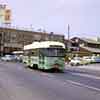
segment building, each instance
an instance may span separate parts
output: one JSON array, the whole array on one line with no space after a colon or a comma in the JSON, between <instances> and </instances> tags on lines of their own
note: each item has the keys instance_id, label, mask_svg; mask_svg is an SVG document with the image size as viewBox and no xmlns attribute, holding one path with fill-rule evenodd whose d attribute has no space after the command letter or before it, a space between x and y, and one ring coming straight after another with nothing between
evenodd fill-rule
<instances>
[{"instance_id":1,"label":"building","mask_svg":"<svg viewBox=\"0 0 100 100\"><path fill-rule=\"evenodd\" d=\"M73 41L74 44L78 44L74 46L78 49L74 50L72 50L72 52L73 54L77 54L81 56L85 55L86 56L96 54L94 55L100 54L100 41L92 40L94 39L84 38L75 37L70 40Z\"/></svg>"},{"instance_id":2,"label":"building","mask_svg":"<svg viewBox=\"0 0 100 100\"><path fill-rule=\"evenodd\" d=\"M66 50L66 55L65 60L68 61L69 61L69 58L73 58L71 57L76 56L77 52L79 52L79 45L78 41L74 41L70 39L70 40L65 39L64 44L65 42Z\"/></svg>"},{"instance_id":3,"label":"building","mask_svg":"<svg viewBox=\"0 0 100 100\"><path fill-rule=\"evenodd\" d=\"M70 40L72 39L68 40L66 38L64 42L67 50L69 49L69 53L73 51L79 51L79 43L76 41Z\"/></svg>"},{"instance_id":4,"label":"building","mask_svg":"<svg viewBox=\"0 0 100 100\"><path fill-rule=\"evenodd\" d=\"M52 40L57 41L64 42L64 35L54 34L53 32L49 33L40 32L36 32L23 29L9 28L1 27L0 30L0 53L3 54L10 53L17 50L22 50L24 45L30 44L31 43L35 41L39 41Z\"/></svg>"}]
</instances>

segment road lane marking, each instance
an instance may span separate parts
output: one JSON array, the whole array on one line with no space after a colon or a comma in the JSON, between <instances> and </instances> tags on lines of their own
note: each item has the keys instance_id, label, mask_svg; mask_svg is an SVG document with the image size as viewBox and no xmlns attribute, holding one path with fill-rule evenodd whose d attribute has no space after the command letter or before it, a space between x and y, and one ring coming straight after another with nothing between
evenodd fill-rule
<instances>
[{"instance_id":1,"label":"road lane marking","mask_svg":"<svg viewBox=\"0 0 100 100\"><path fill-rule=\"evenodd\" d=\"M66 85L67 83L68 82L74 85L75 85L86 88L91 89L91 90L100 92L100 89L92 86L86 85L82 83L73 81L66 78L67 79L63 82L64 81L59 81L63 83L63 85ZM46 73L45 75L44 73L41 75L46 76L48 76L50 78L56 79L56 77L54 75L48 74ZM58 80L59 79L57 79L57 80Z\"/></svg>"},{"instance_id":2,"label":"road lane marking","mask_svg":"<svg viewBox=\"0 0 100 100\"><path fill-rule=\"evenodd\" d=\"M67 79L67 77L64 82L60 80L59 82L63 83L63 85L67 85L67 82L68 82L74 85L77 85L77 86L84 87L84 88L87 88L93 90L94 91L100 92L100 89L99 88L93 87L93 86L85 85L86 84L80 83L80 82L77 82ZM49 73L45 73L45 72L40 73L40 75L45 76L52 79L56 79L56 81L58 80L55 75L53 75ZM96 76L92 77L93 75L85 75L85 76L92 77L92 78L100 79L100 77L96 77ZM76 73L72 75L75 75ZM78 74L77 74L78 75ZM83 75L84 76L84 75Z\"/></svg>"},{"instance_id":3,"label":"road lane marking","mask_svg":"<svg viewBox=\"0 0 100 100\"><path fill-rule=\"evenodd\" d=\"M72 84L83 87L96 91L100 92L100 89L98 88L87 85L83 84L79 82L77 82L70 80L66 80L66 82L72 83Z\"/></svg>"},{"instance_id":4,"label":"road lane marking","mask_svg":"<svg viewBox=\"0 0 100 100\"><path fill-rule=\"evenodd\" d=\"M72 75L76 75L89 78L100 80L100 77L93 75L86 74L80 73L75 73L71 72Z\"/></svg>"},{"instance_id":5,"label":"road lane marking","mask_svg":"<svg viewBox=\"0 0 100 100\"><path fill-rule=\"evenodd\" d=\"M84 69L95 70L96 71L100 71L100 70L99 66L95 67L97 66L93 67L95 66L88 66L90 67L84 66L79 66L78 68Z\"/></svg>"},{"instance_id":6,"label":"road lane marking","mask_svg":"<svg viewBox=\"0 0 100 100\"><path fill-rule=\"evenodd\" d=\"M79 82L77 82L70 80L66 79L63 83L63 81L59 81L64 84L62 85L66 85L67 83L68 82L74 85L75 85L86 88L91 89L91 90L100 92L100 89L95 87L83 84ZM56 79L56 77L54 75L48 74L44 74L44 75L49 77L50 78ZM43 74L42 73L42 75L43 75ZM59 79L57 79L57 80L58 80Z\"/></svg>"}]
</instances>

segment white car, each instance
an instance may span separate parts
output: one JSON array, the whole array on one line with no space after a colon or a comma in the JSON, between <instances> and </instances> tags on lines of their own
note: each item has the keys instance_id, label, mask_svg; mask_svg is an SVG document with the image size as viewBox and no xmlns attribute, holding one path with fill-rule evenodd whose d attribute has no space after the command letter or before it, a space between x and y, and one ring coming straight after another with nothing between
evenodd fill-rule
<instances>
[{"instance_id":1,"label":"white car","mask_svg":"<svg viewBox=\"0 0 100 100\"><path fill-rule=\"evenodd\" d=\"M6 55L3 57L1 57L1 60L4 61L11 61L15 60L15 57L11 55Z\"/></svg>"},{"instance_id":2,"label":"white car","mask_svg":"<svg viewBox=\"0 0 100 100\"><path fill-rule=\"evenodd\" d=\"M92 59L92 63L100 63L100 56L92 56L91 59Z\"/></svg>"},{"instance_id":3,"label":"white car","mask_svg":"<svg viewBox=\"0 0 100 100\"><path fill-rule=\"evenodd\" d=\"M73 60L72 58L69 64L73 66L76 65L74 66L78 65L82 65L83 63L82 58L78 57L74 57Z\"/></svg>"},{"instance_id":4,"label":"white car","mask_svg":"<svg viewBox=\"0 0 100 100\"><path fill-rule=\"evenodd\" d=\"M93 58L92 60L91 56L84 56L83 59L85 61L89 64L93 62Z\"/></svg>"},{"instance_id":5,"label":"white car","mask_svg":"<svg viewBox=\"0 0 100 100\"><path fill-rule=\"evenodd\" d=\"M86 60L80 57L74 57L70 62L69 64L73 66L76 65L74 66L79 65L86 65L90 63Z\"/></svg>"}]
</instances>

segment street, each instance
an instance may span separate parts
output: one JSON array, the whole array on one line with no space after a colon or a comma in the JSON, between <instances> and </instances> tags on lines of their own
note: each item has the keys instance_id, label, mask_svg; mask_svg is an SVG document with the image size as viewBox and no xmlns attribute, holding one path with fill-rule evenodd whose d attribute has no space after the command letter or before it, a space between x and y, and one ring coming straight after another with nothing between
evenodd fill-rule
<instances>
[{"instance_id":1,"label":"street","mask_svg":"<svg viewBox=\"0 0 100 100\"><path fill-rule=\"evenodd\" d=\"M27 68L22 64L20 63L2 62L0 61L0 100L100 100L100 71L96 70L95 71L91 70L88 69L88 70L76 67L68 67L66 66L64 73L51 73L34 70ZM95 66L100 66L99 64ZM88 64L87 67L89 67Z\"/></svg>"}]
</instances>

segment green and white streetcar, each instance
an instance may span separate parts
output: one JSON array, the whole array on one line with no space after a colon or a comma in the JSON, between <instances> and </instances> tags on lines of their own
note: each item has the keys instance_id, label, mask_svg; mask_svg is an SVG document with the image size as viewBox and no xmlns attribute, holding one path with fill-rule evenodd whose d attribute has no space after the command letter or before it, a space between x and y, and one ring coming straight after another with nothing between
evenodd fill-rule
<instances>
[{"instance_id":1,"label":"green and white streetcar","mask_svg":"<svg viewBox=\"0 0 100 100\"><path fill-rule=\"evenodd\" d=\"M34 42L31 44L24 46L24 51L23 62L27 65L25 66L29 66L33 68L44 69L42 70L57 69L62 71L64 70L65 62L64 57L65 59L65 47L64 43L59 42L55 41L44 41L40 42Z\"/></svg>"}]
</instances>

